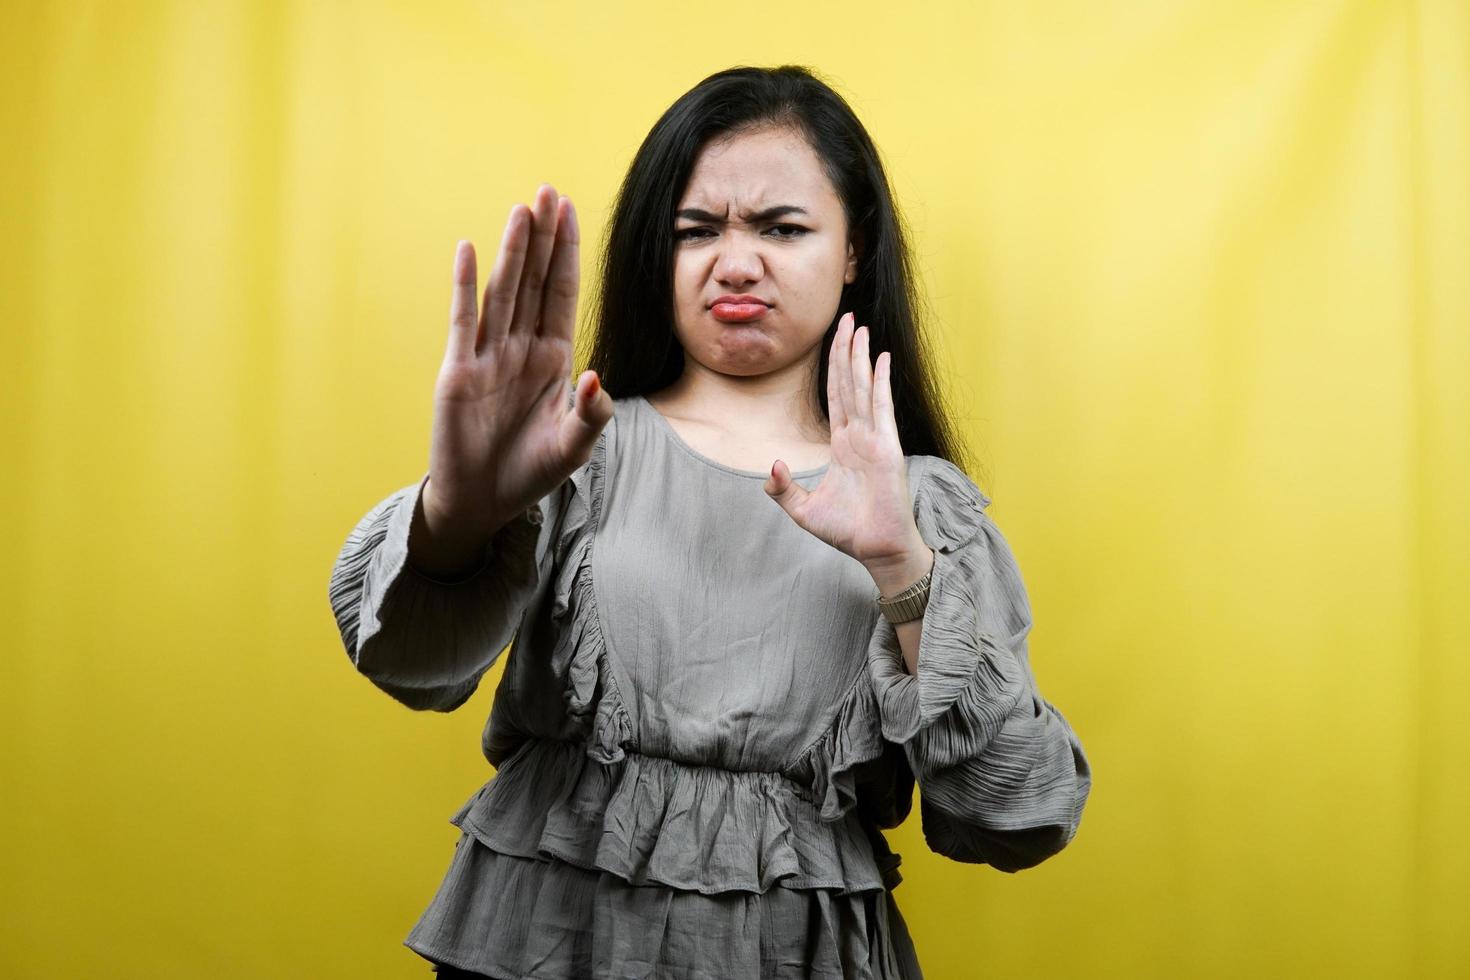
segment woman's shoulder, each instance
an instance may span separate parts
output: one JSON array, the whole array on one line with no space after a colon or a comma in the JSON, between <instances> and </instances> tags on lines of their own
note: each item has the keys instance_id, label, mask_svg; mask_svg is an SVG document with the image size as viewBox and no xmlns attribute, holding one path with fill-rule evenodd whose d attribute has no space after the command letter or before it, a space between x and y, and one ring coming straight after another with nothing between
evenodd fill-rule
<instances>
[{"instance_id":1,"label":"woman's shoulder","mask_svg":"<svg viewBox=\"0 0 1470 980\"><path fill-rule=\"evenodd\" d=\"M612 442L616 441L617 433L620 428L626 430L634 425L636 417L645 404L641 395L625 395L613 398L614 413L604 430L604 437Z\"/></svg>"},{"instance_id":2,"label":"woman's shoulder","mask_svg":"<svg viewBox=\"0 0 1470 980\"><path fill-rule=\"evenodd\" d=\"M991 503L991 499L965 470L947 458L922 454L906 455L910 485L916 496L926 495L933 499L954 501L983 509Z\"/></svg>"},{"instance_id":3,"label":"woman's shoulder","mask_svg":"<svg viewBox=\"0 0 1470 980\"><path fill-rule=\"evenodd\" d=\"M925 541L933 541L944 550L952 550L974 538L986 520L984 510L992 501L965 470L944 457L918 454L906 457L915 517Z\"/></svg>"}]
</instances>

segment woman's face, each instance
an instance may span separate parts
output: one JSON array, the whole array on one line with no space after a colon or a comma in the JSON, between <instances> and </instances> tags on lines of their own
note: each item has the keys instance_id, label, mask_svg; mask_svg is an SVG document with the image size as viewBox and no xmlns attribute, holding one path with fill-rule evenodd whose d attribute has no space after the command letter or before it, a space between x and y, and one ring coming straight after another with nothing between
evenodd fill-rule
<instances>
[{"instance_id":1,"label":"woman's face","mask_svg":"<svg viewBox=\"0 0 1470 980\"><path fill-rule=\"evenodd\" d=\"M806 138L790 128L762 128L722 141L712 141L702 149L675 214L674 298L677 336L687 355L708 370L728 375L755 376L787 368L812 356L835 317L843 285L855 280L857 263L841 201ZM725 296L751 297L747 304L717 304Z\"/></svg>"}]
</instances>

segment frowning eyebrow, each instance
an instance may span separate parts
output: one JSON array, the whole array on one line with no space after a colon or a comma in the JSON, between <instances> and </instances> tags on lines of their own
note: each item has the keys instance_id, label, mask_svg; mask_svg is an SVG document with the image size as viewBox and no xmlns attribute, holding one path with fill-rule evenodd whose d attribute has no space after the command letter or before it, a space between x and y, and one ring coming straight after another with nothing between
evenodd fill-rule
<instances>
[{"instance_id":1,"label":"frowning eyebrow","mask_svg":"<svg viewBox=\"0 0 1470 980\"><path fill-rule=\"evenodd\" d=\"M748 213L743 217L749 222L769 221L790 214L797 214L806 215L807 211L803 208L791 205L777 205L755 213ZM699 209L690 208L677 211L676 217L715 223L724 223L727 218L723 215L719 215Z\"/></svg>"}]
</instances>

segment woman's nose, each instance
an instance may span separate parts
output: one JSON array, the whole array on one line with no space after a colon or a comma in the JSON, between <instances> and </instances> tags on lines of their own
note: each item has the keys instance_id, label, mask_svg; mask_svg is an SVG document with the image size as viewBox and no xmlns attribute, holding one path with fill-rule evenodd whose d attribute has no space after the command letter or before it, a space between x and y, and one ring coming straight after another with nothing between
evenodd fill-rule
<instances>
[{"instance_id":1,"label":"woman's nose","mask_svg":"<svg viewBox=\"0 0 1470 980\"><path fill-rule=\"evenodd\" d=\"M723 285L736 286L759 280L763 273L763 261L757 247L743 240L743 236L733 234L720 244L713 274L714 278Z\"/></svg>"}]
</instances>

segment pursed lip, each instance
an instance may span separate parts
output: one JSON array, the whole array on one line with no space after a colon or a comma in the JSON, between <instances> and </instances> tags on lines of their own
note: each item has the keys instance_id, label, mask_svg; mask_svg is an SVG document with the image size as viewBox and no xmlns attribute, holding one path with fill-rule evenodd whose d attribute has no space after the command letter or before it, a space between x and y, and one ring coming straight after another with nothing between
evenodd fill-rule
<instances>
[{"instance_id":1,"label":"pursed lip","mask_svg":"<svg viewBox=\"0 0 1470 980\"><path fill-rule=\"evenodd\" d=\"M760 304L768 307L772 305L760 297L749 294L740 294L738 295L726 295L718 297L710 303L710 307L721 304Z\"/></svg>"}]
</instances>

